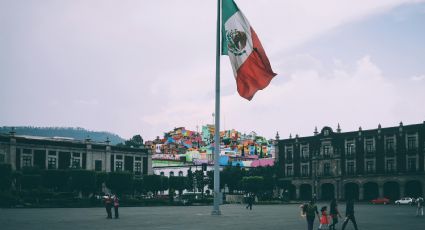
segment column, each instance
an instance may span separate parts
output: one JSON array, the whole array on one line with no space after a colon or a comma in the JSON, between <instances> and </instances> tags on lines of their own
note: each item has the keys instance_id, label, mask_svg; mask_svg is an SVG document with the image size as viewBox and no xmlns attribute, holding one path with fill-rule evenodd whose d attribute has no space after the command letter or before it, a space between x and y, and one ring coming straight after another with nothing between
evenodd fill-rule
<instances>
[{"instance_id":1,"label":"column","mask_svg":"<svg viewBox=\"0 0 425 230\"><path fill-rule=\"evenodd\" d=\"M16 139L13 137L11 137L10 140L10 147L8 153L6 153L6 162L9 162L11 165L13 171L16 170Z\"/></svg>"},{"instance_id":2,"label":"column","mask_svg":"<svg viewBox=\"0 0 425 230\"><path fill-rule=\"evenodd\" d=\"M48 159L49 157L48 150L46 147L45 153L46 157L45 158L45 169L49 170L47 169L49 169L48 164Z\"/></svg>"},{"instance_id":3,"label":"column","mask_svg":"<svg viewBox=\"0 0 425 230\"><path fill-rule=\"evenodd\" d=\"M400 182L399 184L401 185L399 185L400 189L400 197L404 197L405 195L405 186L404 188L405 183Z\"/></svg>"},{"instance_id":4,"label":"column","mask_svg":"<svg viewBox=\"0 0 425 230\"><path fill-rule=\"evenodd\" d=\"M341 181L339 180L338 179L336 183L335 186L336 184L335 190L336 194L335 195L336 200L340 200L342 198L341 189Z\"/></svg>"},{"instance_id":5,"label":"column","mask_svg":"<svg viewBox=\"0 0 425 230\"><path fill-rule=\"evenodd\" d=\"M295 198L296 200L300 200L300 185L295 185L295 189L296 197Z\"/></svg>"},{"instance_id":6,"label":"column","mask_svg":"<svg viewBox=\"0 0 425 230\"><path fill-rule=\"evenodd\" d=\"M361 202L364 198L364 191L363 184L359 184L359 199Z\"/></svg>"},{"instance_id":7,"label":"column","mask_svg":"<svg viewBox=\"0 0 425 230\"><path fill-rule=\"evenodd\" d=\"M379 197L384 197L383 183L378 183Z\"/></svg>"}]
</instances>

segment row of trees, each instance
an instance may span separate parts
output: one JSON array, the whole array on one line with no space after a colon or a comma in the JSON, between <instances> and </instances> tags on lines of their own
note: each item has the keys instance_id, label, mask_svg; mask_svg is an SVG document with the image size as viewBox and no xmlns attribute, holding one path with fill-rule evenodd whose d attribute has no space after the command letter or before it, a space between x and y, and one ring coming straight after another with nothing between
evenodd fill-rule
<instances>
[{"instance_id":1,"label":"row of trees","mask_svg":"<svg viewBox=\"0 0 425 230\"><path fill-rule=\"evenodd\" d=\"M10 165L4 164L0 166L0 191L13 190L17 191L38 189L42 188L54 192L76 192L84 196L88 196L95 193L101 193L104 186L121 195L130 195L151 193L156 195L161 191L169 190L170 194L174 195L175 193L182 194L184 190L193 191L196 189L204 194L204 188L213 189L214 177L213 171L206 172L199 170L193 172L189 170L187 176L174 176L168 177L156 175L146 175L141 178L135 176L129 172L113 172L109 173L84 170L77 169L73 170L41 170L37 168L25 168L21 171L12 172ZM221 188L227 187L227 192L231 194L239 194L247 192L254 193L264 199L272 197L274 189L279 188L285 189L289 184L279 176L280 169L277 167L262 167L246 170L239 167L226 167L220 173L221 178L220 183Z\"/></svg>"}]
</instances>

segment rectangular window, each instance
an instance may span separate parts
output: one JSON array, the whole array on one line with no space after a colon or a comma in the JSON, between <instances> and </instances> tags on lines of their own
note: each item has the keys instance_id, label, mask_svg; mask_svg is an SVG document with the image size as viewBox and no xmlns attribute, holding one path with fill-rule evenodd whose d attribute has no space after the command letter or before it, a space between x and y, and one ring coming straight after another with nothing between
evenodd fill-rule
<instances>
[{"instance_id":1,"label":"rectangular window","mask_svg":"<svg viewBox=\"0 0 425 230\"><path fill-rule=\"evenodd\" d=\"M409 136L407 142L408 140L408 147L407 145L408 150L411 150L416 149L416 136Z\"/></svg>"},{"instance_id":2,"label":"rectangular window","mask_svg":"<svg viewBox=\"0 0 425 230\"><path fill-rule=\"evenodd\" d=\"M137 175L141 175L142 167L141 162L135 162L135 174Z\"/></svg>"},{"instance_id":3,"label":"rectangular window","mask_svg":"<svg viewBox=\"0 0 425 230\"><path fill-rule=\"evenodd\" d=\"M123 162L121 161L116 161L115 164L116 168L115 166L115 171L122 171L123 169Z\"/></svg>"},{"instance_id":4,"label":"rectangular window","mask_svg":"<svg viewBox=\"0 0 425 230\"><path fill-rule=\"evenodd\" d=\"M353 143L347 143L346 148L347 157L348 156L350 156L354 155L355 152L354 145Z\"/></svg>"},{"instance_id":5,"label":"rectangular window","mask_svg":"<svg viewBox=\"0 0 425 230\"><path fill-rule=\"evenodd\" d=\"M347 174L349 175L353 175L355 174L354 163L355 162L347 162Z\"/></svg>"},{"instance_id":6,"label":"rectangular window","mask_svg":"<svg viewBox=\"0 0 425 230\"><path fill-rule=\"evenodd\" d=\"M23 154L31 154L31 149L23 149Z\"/></svg>"},{"instance_id":7,"label":"rectangular window","mask_svg":"<svg viewBox=\"0 0 425 230\"><path fill-rule=\"evenodd\" d=\"M102 160L95 160L95 171L102 171Z\"/></svg>"},{"instance_id":8,"label":"rectangular window","mask_svg":"<svg viewBox=\"0 0 425 230\"><path fill-rule=\"evenodd\" d=\"M55 157L48 157L48 169L56 169L57 167L57 158Z\"/></svg>"},{"instance_id":9,"label":"rectangular window","mask_svg":"<svg viewBox=\"0 0 425 230\"><path fill-rule=\"evenodd\" d=\"M367 153L371 153L374 152L374 143L372 139L367 140L364 142L366 142L365 147L366 145L366 151Z\"/></svg>"},{"instance_id":10,"label":"rectangular window","mask_svg":"<svg viewBox=\"0 0 425 230\"><path fill-rule=\"evenodd\" d=\"M286 152L286 159L288 160L292 160L293 156L293 152L291 147L290 149L287 149Z\"/></svg>"},{"instance_id":11,"label":"rectangular window","mask_svg":"<svg viewBox=\"0 0 425 230\"><path fill-rule=\"evenodd\" d=\"M291 176L293 176L293 167L291 166L287 166L287 168L286 175L290 177Z\"/></svg>"},{"instance_id":12,"label":"rectangular window","mask_svg":"<svg viewBox=\"0 0 425 230\"><path fill-rule=\"evenodd\" d=\"M386 162L386 171L389 172L394 172L395 170L395 160L393 159L388 159Z\"/></svg>"},{"instance_id":13,"label":"rectangular window","mask_svg":"<svg viewBox=\"0 0 425 230\"><path fill-rule=\"evenodd\" d=\"M301 154L302 158L307 159L309 157L308 154L308 147L304 147L306 146L302 147L301 152Z\"/></svg>"},{"instance_id":14,"label":"rectangular window","mask_svg":"<svg viewBox=\"0 0 425 230\"><path fill-rule=\"evenodd\" d=\"M374 171L374 162L372 161L366 161L366 173L373 173Z\"/></svg>"},{"instance_id":15,"label":"rectangular window","mask_svg":"<svg viewBox=\"0 0 425 230\"><path fill-rule=\"evenodd\" d=\"M308 165L302 165L302 173L301 171L302 175L303 176L307 176L308 174Z\"/></svg>"},{"instance_id":16,"label":"rectangular window","mask_svg":"<svg viewBox=\"0 0 425 230\"><path fill-rule=\"evenodd\" d=\"M147 175L148 173L148 157L143 157L143 166L142 171L143 169L143 175Z\"/></svg>"},{"instance_id":17,"label":"rectangular window","mask_svg":"<svg viewBox=\"0 0 425 230\"><path fill-rule=\"evenodd\" d=\"M325 176L329 176L330 174L330 163L324 163L323 172Z\"/></svg>"},{"instance_id":18,"label":"rectangular window","mask_svg":"<svg viewBox=\"0 0 425 230\"><path fill-rule=\"evenodd\" d=\"M325 145L324 147L323 145L323 152L324 156L329 156L330 154L330 146L329 145Z\"/></svg>"},{"instance_id":19,"label":"rectangular window","mask_svg":"<svg viewBox=\"0 0 425 230\"><path fill-rule=\"evenodd\" d=\"M81 168L81 162L80 158L73 158L72 161L72 168Z\"/></svg>"},{"instance_id":20,"label":"rectangular window","mask_svg":"<svg viewBox=\"0 0 425 230\"><path fill-rule=\"evenodd\" d=\"M413 172L417 171L416 170L416 158L409 158L408 161L408 171Z\"/></svg>"},{"instance_id":21,"label":"rectangular window","mask_svg":"<svg viewBox=\"0 0 425 230\"><path fill-rule=\"evenodd\" d=\"M22 159L22 166L25 167L31 167L32 165L32 156L30 155L24 155Z\"/></svg>"},{"instance_id":22,"label":"rectangular window","mask_svg":"<svg viewBox=\"0 0 425 230\"><path fill-rule=\"evenodd\" d=\"M386 139L386 149L388 152L392 152L396 149L395 148L394 138L388 138L390 139Z\"/></svg>"}]
</instances>

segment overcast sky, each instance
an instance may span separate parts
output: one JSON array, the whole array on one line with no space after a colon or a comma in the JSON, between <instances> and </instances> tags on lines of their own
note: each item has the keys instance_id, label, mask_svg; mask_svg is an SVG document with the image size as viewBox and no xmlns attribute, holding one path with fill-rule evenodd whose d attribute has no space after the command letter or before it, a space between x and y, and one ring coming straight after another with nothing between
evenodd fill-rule
<instances>
[{"instance_id":1,"label":"overcast sky","mask_svg":"<svg viewBox=\"0 0 425 230\"><path fill-rule=\"evenodd\" d=\"M126 138L139 133L148 141L176 127L184 126L192 130L212 122L214 109L216 0L7 0L0 0L0 126L67 126L114 132ZM421 123L425 120L425 2L409 0L309 0L236 0L237 3L256 31L268 55L274 71L278 74L268 88L257 93L251 102L238 96L228 56L221 57L222 103L221 128L238 130L247 133L253 130L270 139L279 131L281 138L287 138L290 133L302 136L312 135L315 127L331 126L334 130L339 122L343 131L377 128L379 122L384 127L397 125L402 120L404 124Z\"/></svg>"}]
</instances>

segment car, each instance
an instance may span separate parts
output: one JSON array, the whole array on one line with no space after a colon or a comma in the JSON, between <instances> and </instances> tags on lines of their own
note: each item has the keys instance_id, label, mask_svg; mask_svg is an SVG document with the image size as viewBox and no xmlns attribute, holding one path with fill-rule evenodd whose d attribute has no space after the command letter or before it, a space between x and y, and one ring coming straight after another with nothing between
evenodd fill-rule
<instances>
[{"instance_id":1,"label":"car","mask_svg":"<svg viewBox=\"0 0 425 230\"><path fill-rule=\"evenodd\" d=\"M385 205L390 203L390 200L388 198L382 197L384 198L378 198L371 200L371 203L374 204L385 204Z\"/></svg>"},{"instance_id":2,"label":"car","mask_svg":"<svg viewBox=\"0 0 425 230\"><path fill-rule=\"evenodd\" d=\"M400 199L395 201L395 204L399 204L397 205L404 204L410 204L414 203L413 199L409 197L404 197Z\"/></svg>"}]
</instances>

